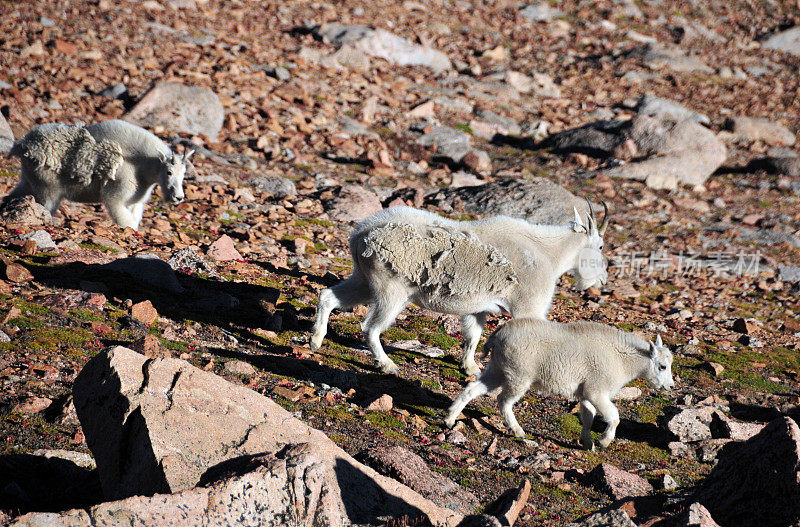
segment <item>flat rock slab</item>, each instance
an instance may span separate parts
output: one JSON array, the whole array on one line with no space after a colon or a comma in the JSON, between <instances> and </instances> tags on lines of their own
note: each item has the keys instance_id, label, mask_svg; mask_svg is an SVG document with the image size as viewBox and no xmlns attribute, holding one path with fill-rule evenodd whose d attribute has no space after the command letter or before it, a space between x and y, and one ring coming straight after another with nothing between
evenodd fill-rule
<instances>
[{"instance_id":1,"label":"flat rock slab","mask_svg":"<svg viewBox=\"0 0 800 527\"><path fill-rule=\"evenodd\" d=\"M527 179L504 179L478 186L442 189L427 196L425 202L447 211L461 211L481 215L505 215L524 219L535 224L565 225L574 218L574 207L582 214L588 213L588 206L585 200L580 199L564 188L544 178L535 177Z\"/></svg>"},{"instance_id":2,"label":"flat rock slab","mask_svg":"<svg viewBox=\"0 0 800 527\"><path fill-rule=\"evenodd\" d=\"M189 86L176 83L160 82L150 89L123 118L128 121L144 127L154 128L160 126L168 130L204 135L212 142L217 142L217 135L221 129L224 117L224 109L217 95L206 87Z\"/></svg>"},{"instance_id":3,"label":"flat rock slab","mask_svg":"<svg viewBox=\"0 0 800 527\"><path fill-rule=\"evenodd\" d=\"M609 494L615 499L620 499L633 496L643 496L647 495L653 491L652 485L645 479L637 475L622 470L610 464L602 463L593 469L586 477L586 481L600 490Z\"/></svg>"},{"instance_id":4,"label":"flat rock slab","mask_svg":"<svg viewBox=\"0 0 800 527\"><path fill-rule=\"evenodd\" d=\"M396 479L407 485L440 506L445 507L465 515L474 513L480 503L476 496L448 478L431 470L421 457L399 446L381 447L370 449L365 456L368 464L383 474Z\"/></svg>"},{"instance_id":5,"label":"flat rock slab","mask_svg":"<svg viewBox=\"0 0 800 527\"><path fill-rule=\"evenodd\" d=\"M186 361L169 358L150 359L127 348L115 347L91 359L76 379L73 393L75 405L87 442L94 455L105 495L112 499L178 492L193 488L210 468L234 457L281 451L287 444L311 443L321 460L333 468L336 480L327 486L344 505L352 523L370 523L383 516L423 517L435 525L455 525L462 519L461 515L438 506L397 481L385 477L356 461L321 432L307 426L267 397L192 366Z\"/></svg>"},{"instance_id":6,"label":"flat rock slab","mask_svg":"<svg viewBox=\"0 0 800 527\"><path fill-rule=\"evenodd\" d=\"M637 527L625 510L620 509L616 509L611 511L601 512L597 512L575 522L570 523L565 527Z\"/></svg>"},{"instance_id":7,"label":"flat rock slab","mask_svg":"<svg viewBox=\"0 0 800 527\"><path fill-rule=\"evenodd\" d=\"M104 270L111 271L128 275L141 282L174 293L180 293L184 292L184 288L179 282L175 273L171 267L157 256L152 254L139 254L139 255L115 260L102 266Z\"/></svg>"},{"instance_id":8,"label":"flat rock slab","mask_svg":"<svg viewBox=\"0 0 800 527\"><path fill-rule=\"evenodd\" d=\"M331 218L337 221L344 222L357 222L383 209L378 195L373 192L358 185L343 185L332 190L329 197L322 196L322 203L324 208Z\"/></svg>"},{"instance_id":9,"label":"flat rock slab","mask_svg":"<svg viewBox=\"0 0 800 527\"><path fill-rule=\"evenodd\" d=\"M744 443L731 443L719 453L717 465L702 484L695 499L707 509L716 521L723 525L774 527L800 524L800 429L795 421L788 417L783 416L772 421L759 433Z\"/></svg>"}]
</instances>

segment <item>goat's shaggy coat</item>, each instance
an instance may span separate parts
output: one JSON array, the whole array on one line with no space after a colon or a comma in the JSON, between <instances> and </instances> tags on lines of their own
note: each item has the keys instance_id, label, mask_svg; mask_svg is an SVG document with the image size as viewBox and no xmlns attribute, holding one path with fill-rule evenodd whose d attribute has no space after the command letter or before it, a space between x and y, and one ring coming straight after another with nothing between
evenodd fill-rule
<instances>
[{"instance_id":1,"label":"goat's shaggy coat","mask_svg":"<svg viewBox=\"0 0 800 527\"><path fill-rule=\"evenodd\" d=\"M606 279L605 261L601 253L602 237L591 218L584 226L579 219L567 226L532 225L524 220L501 216L483 220L467 222L450 220L432 213L405 207L393 207L370 216L356 226L350 238L350 250L354 263L353 274L345 281L322 291L310 345L315 349L322 345L331 311L336 308L346 309L358 304L369 303L370 310L362 324L373 357L383 372L397 372L397 367L385 353L380 343L380 334L392 324L399 313L410 303L438 312L460 315L465 339L462 367L470 374L480 372L474 355L487 315L504 311L516 316L544 318L549 308L558 278L567 271L575 272L579 287L584 289ZM585 249L591 249L597 264L592 277L584 276L579 265L580 253Z\"/></svg>"},{"instance_id":2,"label":"goat's shaggy coat","mask_svg":"<svg viewBox=\"0 0 800 527\"><path fill-rule=\"evenodd\" d=\"M453 426L458 415L472 399L501 387L498 403L507 426L519 437L524 437L524 432L515 419L512 407L531 387L540 393L580 399L583 425L581 443L588 448L593 447L590 433L594 414L598 411L609 425L599 442L605 448L614 438L619 419L618 412L611 400L623 386L638 377L645 377L654 387L669 389L673 384L671 373L672 354L662 343L660 337L653 343L612 327L592 322L557 323L545 320L514 319L495 331L486 342L485 349L492 355L489 364L479 379L469 384L449 409L445 424Z\"/></svg>"}]
</instances>

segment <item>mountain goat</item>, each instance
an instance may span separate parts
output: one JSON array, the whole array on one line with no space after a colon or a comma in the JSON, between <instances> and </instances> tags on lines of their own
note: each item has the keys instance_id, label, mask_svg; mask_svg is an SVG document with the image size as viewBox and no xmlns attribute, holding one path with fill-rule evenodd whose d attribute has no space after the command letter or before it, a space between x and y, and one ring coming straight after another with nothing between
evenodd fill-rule
<instances>
[{"instance_id":1,"label":"mountain goat","mask_svg":"<svg viewBox=\"0 0 800 527\"><path fill-rule=\"evenodd\" d=\"M123 227L139 228L144 208L156 184L160 185L166 201L176 203L184 200L183 181L191 151L178 158L158 137L138 126L119 120L112 120L93 125L50 123L35 127L11 148L7 157L19 156L22 169L20 182L3 201L8 201L30 194L54 215L63 199L86 203L103 203L114 222Z\"/></svg>"},{"instance_id":2,"label":"mountain goat","mask_svg":"<svg viewBox=\"0 0 800 527\"><path fill-rule=\"evenodd\" d=\"M371 307L362 324L369 347L376 364L383 372L396 373L399 369L385 353L380 342L380 334L388 328L407 304L412 303L436 312L460 315L465 343L460 366L471 375L481 371L473 357L488 314L504 311L515 317L546 318L558 278L567 271L573 272L581 289L606 282L606 262L601 252L608 211L598 229L592 215L583 223L575 210L575 221L566 226L534 225L523 220L502 216L471 222L453 221L428 212L406 207L394 207L376 213L359 223L350 237L349 243L354 265L353 272L347 280L321 292L310 344L312 349L319 349L326 332L330 312L336 308L346 309L358 304L368 303Z\"/></svg>"},{"instance_id":3,"label":"mountain goat","mask_svg":"<svg viewBox=\"0 0 800 527\"><path fill-rule=\"evenodd\" d=\"M613 441L620 416L611 398L623 387L637 377L644 377L654 388L669 390L674 386L671 370L673 355L658 336L655 342L644 340L634 335L609 326L591 322L578 322L563 324L545 320L513 319L491 334L485 345L491 356L488 366L476 381L471 382L452 404L444 421L446 426L452 427L460 413L471 400L501 387L498 404L506 426L518 437L526 437L513 413L513 405L532 387L540 393L579 398L582 427L580 442L584 448L594 449L590 433L595 414L599 411L608 425L598 442L603 449Z\"/></svg>"}]
</instances>

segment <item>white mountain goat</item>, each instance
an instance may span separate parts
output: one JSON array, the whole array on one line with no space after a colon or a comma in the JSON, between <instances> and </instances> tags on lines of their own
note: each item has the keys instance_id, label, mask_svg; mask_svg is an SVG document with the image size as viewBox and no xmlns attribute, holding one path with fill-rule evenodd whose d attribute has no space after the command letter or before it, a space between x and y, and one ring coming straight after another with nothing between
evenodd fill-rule
<instances>
[{"instance_id":1,"label":"white mountain goat","mask_svg":"<svg viewBox=\"0 0 800 527\"><path fill-rule=\"evenodd\" d=\"M147 130L121 120L110 120L94 125L51 123L35 127L12 147L8 155L19 157L21 164L21 181L3 201L8 201L27 195L33 195L34 199L54 215L63 199L86 203L103 203L115 223L123 227L139 228L144 208L156 184L160 185L166 201L176 203L184 200L183 181L191 151L179 157L174 155L166 144Z\"/></svg>"},{"instance_id":2,"label":"white mountain goat","mask_svg":"<svg viewBox=\"0 0 800 527\"><path fill-rule=\"evenodd\" d=\"M533 225L523 220L502 216L471 222L452 221L432 213L405 207L393 207L370 216L356 226L349 242L354 264L353 272L347 280L321 292L310 344L312 350L320 347L326 333L330 312L336 308L347 309L355 305L368 303L371 307L362 324L369 347L377 366L384 372L396 373L399 369L385 353L380 342L380 334L388 328L407 304L412 303L436 312L460 315L465 342L461 365L468 374L477 374L480 370L473 357L488 314L504 311L515 317L545 318L551 303L557 281L564 272L571 271L575 274L579 289L606 282L606 262L601 252L609 211L598 229L592 215L583 223L575 210L575 221L566 226Z\"/></svg>"},{"instance_id":3,"label":"white mountain goat","mask_svg":"<svg viewBox=\"0 0 800 527\"><path fill-rule=\"evenodd\" d=\"M613 441L619 421L619 414L612 400L618 391L635 378L644 377L654 388L669 390L674 386L671 370L673 355L658 336L655 342L644 340L634 335L609 326L591 322L578 322L563 324L550 321L518 318L510 321L491 334L485 345L491 356L488 366L476 381L470 383L452 404L444 421L446 426L453 427L460 413L471 400L501 387L497 402L506 426L518 437L526 437L513 413L513 406L532 386L537 392L579 399L582 425L580 440L583 448L594 449L590 433L595 413L599 412L608 425L598 442L603 449Z\"/></svg>"}]
</instances>

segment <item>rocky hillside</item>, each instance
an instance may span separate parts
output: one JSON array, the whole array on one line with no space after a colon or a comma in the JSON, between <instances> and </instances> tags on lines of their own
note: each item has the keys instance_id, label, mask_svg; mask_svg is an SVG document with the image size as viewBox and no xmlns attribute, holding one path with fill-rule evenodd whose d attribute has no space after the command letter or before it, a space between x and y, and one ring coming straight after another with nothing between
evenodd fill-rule
<instances>
[{"instance_id":1,"label":"rocky hillside","mask_svg":"<svg viewBox=\"0 0 800 527\"><path fill-rule=\"evenodd\" d=\"M125 119L153 131L177 152L196 149L181 205L151 198L138 231L115 227L101 206L65 202L54 216L30 199L0 210L0 526L26 513L89 508L112 498L161 492L172 511L229 492L245 477L278 471L289 482L298 468L344 460L377 482L358 499L342 484L343 502L320 501L329 524L364 505L351 520L392 525L455 524L463 518L530 525L790 525L799 521L800 411L800 167L795 134L800 127L800 9L795 2L628 0L542 2L408 0L404 1L292 2L236 0L0 1L0 154L38 123ZM367 309L334 313L324 345L313 353L306 344L319 292L349 275L348 235L355 221L387 206L410 205L462 220L503 213L543 223L565 223L585 198L608 205L612 217L603 248L610 261L606 289L577 292L570 276L561 278L550 316L557 321L594 320L665 341L675 352L676 390L663 394L636 380L620 394L618 439L602 452L580 450L578 411L573 401L529 393L515 408L527 438L518 441L505 430L492 397L475 400L453 431L441 426L446 409L468 380L459 369L461 339L458 319L410 307L383 336L400 375L381 375L371 364L359 325ZM228 421L185 422L187 435L156 434L159 412L140 414L147 435L101 422L108 380L141 361L138 354L104 352L112 346L130 347L167 372L190 372L217 400L232 392L268 410L273 401L290 413L293 431L321 430L332 441L310 454L296 445L285 452L250 449ZM164 485L109 491L115 437L155 466ZM163 461L158 449L196 448L203 437L202 455L186 471ZM197 472L234 455L257 457L246 471ZM19 180L18 159L1 159L0 195L9 193ZM327 464L308 491L320 497L338 493ZM404 488L385 516L362 503ZM150 381L147 375L119 396L130 409ZM198 403L176 377L158 393L182 394L187 408ZM91 358L96 377L79 391L76 378ZM112 512L105 503L80 521L95 522ZM504 321L493 316L485 335Z\"/></svg>"}]
</instances>

